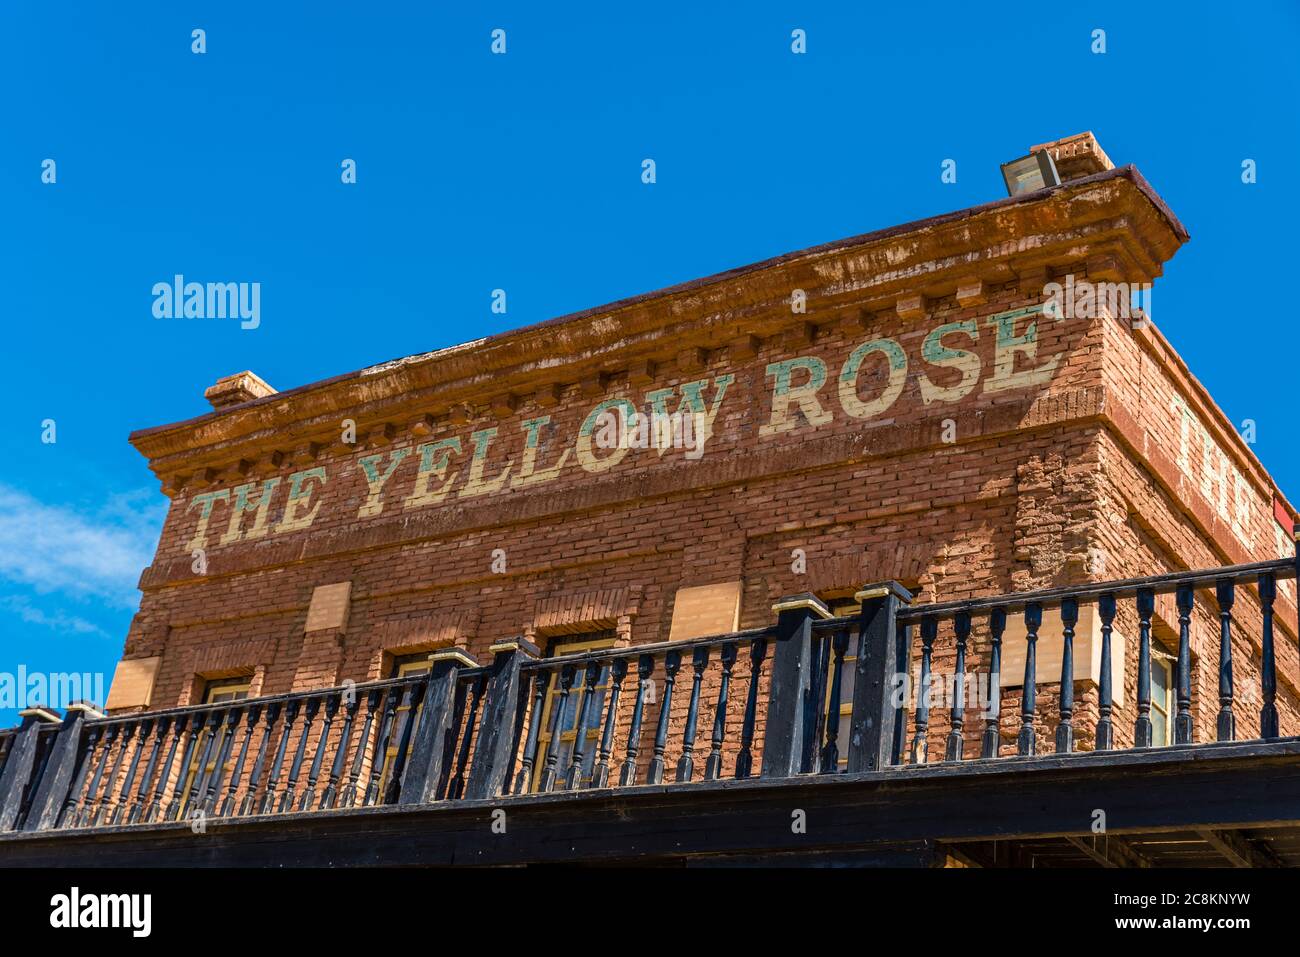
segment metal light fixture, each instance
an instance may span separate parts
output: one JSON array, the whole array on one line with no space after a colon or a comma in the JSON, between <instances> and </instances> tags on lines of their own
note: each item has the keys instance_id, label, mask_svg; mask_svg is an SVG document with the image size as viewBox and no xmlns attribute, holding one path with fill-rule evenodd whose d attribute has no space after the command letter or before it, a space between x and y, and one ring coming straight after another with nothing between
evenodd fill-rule
<instances>
[{"instance_id":1,"label":"metal light fixture","mask_svg":"<svg viewBox=\"0 0 1300 957\"><path fill-rule=\"evenodd\" d=\"M1060 184L1060 178L1050 153L1044 150L1000 165L1009 196L1013 196Z\"/></svg>"}]
</instances>

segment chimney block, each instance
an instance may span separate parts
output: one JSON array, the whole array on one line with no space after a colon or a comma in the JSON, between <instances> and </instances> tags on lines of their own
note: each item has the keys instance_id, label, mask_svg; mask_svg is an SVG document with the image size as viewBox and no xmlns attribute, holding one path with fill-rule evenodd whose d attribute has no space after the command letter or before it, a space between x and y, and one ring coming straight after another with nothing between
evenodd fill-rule
<instances>
[{"instance_id":1,"label":"chimney block","mask_svg":"<svg viewBox=\"0 0 1300 957\"><path fill-rule=\"evenodd\" d=\"M239 373L218 379L216 383L206 389L204 395L214 409L220 410L277 393L275 389L254 373L250 371L244 371Z\"/></svg>"}]
</instances>

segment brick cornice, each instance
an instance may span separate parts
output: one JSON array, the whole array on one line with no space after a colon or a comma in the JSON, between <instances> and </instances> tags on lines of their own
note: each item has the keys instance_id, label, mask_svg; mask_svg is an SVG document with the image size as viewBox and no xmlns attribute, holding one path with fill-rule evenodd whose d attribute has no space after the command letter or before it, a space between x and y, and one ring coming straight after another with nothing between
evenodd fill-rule
<instances>
[{"instance_id":1,"label":"brick cornice","mask_svg":"<svg viewBox=\"0 0 1300 957\"><path fill-rule=\"evenodd\" d=\"M810 311L829 322L841 311L893 309L900 297L947 295L972 278L992 282L1039 276L1089 257L1110 256L1126 279L1143 282L1156 276L1188 234L1131 165L1060 186L827 244L459 346L397 360L255 400L175 424L136 431L130 439L160 477L202 473L207 476L237 467L244 469L283 450L336 441L340 417L352 417L364 431L389 420L405 423L411 416L448 415L465 403L485 404L493 396L533 395L562 383L603 382L611 374L658 361L678 363L684 348L723 348L746 337L775 335L812 317L792 314L788 301L793 288L806 290Z\"/></svg>"}]
</instances>

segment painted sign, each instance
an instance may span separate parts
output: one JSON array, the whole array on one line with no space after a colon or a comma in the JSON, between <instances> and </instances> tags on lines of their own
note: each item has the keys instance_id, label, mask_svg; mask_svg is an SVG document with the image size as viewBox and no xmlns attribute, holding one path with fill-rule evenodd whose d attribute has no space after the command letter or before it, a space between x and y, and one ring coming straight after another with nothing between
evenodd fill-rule
<instances>
[{"instance_id":1,"label":"painted sign","mask_svg":"<svg viewBox=\"0 0 1300 957\"><path fill-rule=\"evenodd\" d=\"M548 414L520 420L515 427L493 426L417 444L404 445L329 467L320 465L292 473L193 495L186 509L198 518L187 552L310 529L320 512L322 492L328 485L358 471L367 489L356 514L362 519L490 496L506 490L539 487L575 469L594 476L617 468L634 448L653 447L661 457L670 448L685 448L687 458L699 458L713 433L713 425L733 390L735 374L726 373L644 393L640 406L625 395L607 399L590 408L572 441L543 460L541 439L551 420ZM865 422L886 416L902 394L913 360L894 337L872 337L854 348L831 380L832 368L818 355L802 355L770 363L764 371L771 390L768 420L758 429L760 439L788 433L803 423L816 429L843 420ZM1063 356L1038 356L1038 321L1041 305L1004 312L978 321L972 319L936 325L922 340L916 374L923 406L957 403L978 390L986 396L1048 383ZM982 335L992 340L992 365L986 369L974 347ZM489 474L489 454L505 445L507 460ZM946 386L932 380L935 369L958 373L956 381Z\"/></svg>"},{"instance_id":2,"label":"painted sign","mask_svg":"<svg viewBox=\"0 0 1300 957\"><path fill-rule=\"evenodd\" d=\"M1194 480L1188 486L1198 491L1202 500L1231 531L1251 559L1262 558L1271 552L1278 558L1293 558L1295 548L1292 536L1281 526L1276 503L1262 504L1258 492L1228 454L1218 444L1210 431L1182 397L1177 395L1170 401L1170 411L1176 416L1178 441L1177 466L1189 478L1199 475L1199 483ZM1284 580L1277 583L1281 594L1294 600L1295 581Z\"/></svg>"}]
</instances>

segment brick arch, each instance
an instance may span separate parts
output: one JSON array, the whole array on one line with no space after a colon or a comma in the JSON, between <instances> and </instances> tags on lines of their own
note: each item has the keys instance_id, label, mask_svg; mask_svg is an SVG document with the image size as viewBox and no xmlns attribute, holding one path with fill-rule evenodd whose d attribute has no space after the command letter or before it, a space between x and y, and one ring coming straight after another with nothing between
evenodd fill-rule
<instances>
[{"instance_id":1,"label":"brick arch","mask_svg":"<svg viewBox=\"0 0 1300 957\"><path fill-rule=\"evenodd\" d=\"M525 625L523 636L534 642L557 635L574 634L599 629L611 629L616 632L619 645L631 644L632 623L638 612L641 591L638 586L621 588L585 590L566 592L539 599L534 603L531 618Z\"/></svg>"},{"instance_id":2,"label":"brick arch","mask_svg":"<svg viewBox=\"0 0 1300 957\"><path fill-rule=\"evenodd\" d=\"M382 622L373 632L377 643L371 654L367 672L367 680L378 680L384 677L384 661L387 656L399 656L451 647L466 649L477 628L480 616L477 609L452 611Z\"/></svg>"},{"instance_id":3,"label":"brick arch","mask_svg":"<svg viewBox=\"0 0 1300 957\"><path fill-rule=\"evenodd\" d=\"M191 704L201 682L212 679L247 675L251 677L249 697L256 697L261 693L267 665L275 659L277 644L276 640L265 639L203 644L188 650L184 670L189 679L183 682L177 706L182 707Z\"/></svg>"}]
</instances>

